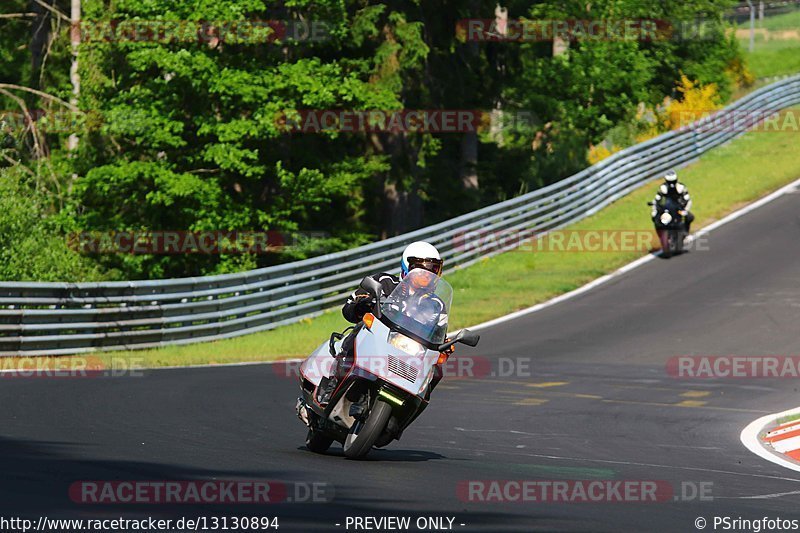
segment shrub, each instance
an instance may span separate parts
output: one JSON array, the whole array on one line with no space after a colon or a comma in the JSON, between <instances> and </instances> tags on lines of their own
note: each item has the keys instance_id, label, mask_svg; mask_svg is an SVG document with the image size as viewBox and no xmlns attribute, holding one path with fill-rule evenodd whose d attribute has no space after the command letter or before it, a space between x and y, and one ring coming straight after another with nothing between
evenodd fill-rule
<instances>
[{"instance_id":1,"label":"shrub","mask_svg":"<svg viewBox=\"0 0 800 533\"><path fill-rule=\"evenodd\" d=\"M104 278L88 258L80 255L69 247L66 234L55 216L50 214L46 204L22 171L13 168L0 168L0 281L90 281Z\"/></svg>"}]
</instances>

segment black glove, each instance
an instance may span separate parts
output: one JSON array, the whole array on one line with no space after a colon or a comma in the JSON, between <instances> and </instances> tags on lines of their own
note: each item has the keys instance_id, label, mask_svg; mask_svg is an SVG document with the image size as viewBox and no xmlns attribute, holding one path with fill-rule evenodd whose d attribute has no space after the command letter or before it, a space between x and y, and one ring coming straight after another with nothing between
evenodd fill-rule
<instances>
[{"instance_id":1,"label":"black glove","mask_svg":"<svg viewBox=\"0 0 800 533\"><path fill-rule=\"evenodd\" d=\"M356 315L363 318L363 315L373 310L376 303L375 299L368 294L360 294L356 296Z\"/></svg>"}]
</instances>

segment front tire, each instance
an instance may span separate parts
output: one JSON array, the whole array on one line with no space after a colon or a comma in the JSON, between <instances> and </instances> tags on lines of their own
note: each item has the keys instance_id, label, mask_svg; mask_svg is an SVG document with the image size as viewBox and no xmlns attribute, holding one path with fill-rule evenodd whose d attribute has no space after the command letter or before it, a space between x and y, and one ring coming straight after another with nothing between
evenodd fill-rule
<instances>
[{"instance_id":1,"label":"front tire","mask_svg":"<svg viewBox=\"0 0 800 533\"><path fill-rule=\"evenodd\" d=\"M678 254L678 249L679 243L678 245L679 234L678 230L669 230L668 235L670 256Z\"/></svg>"},{"instance_id":2,"label":"front tire","mask_svg":"<svg viewBox=\"0 0 800 533\"><path fill-rule=\"evenodd\" d=\"M318 431L311 429L309 429L306 439L306 445L309 450L315 453L323 453L327 451L332 444L334 439Z\"/></svg>"},{"instance_id":3,"label":"front tire","mask_svg":"<svg viewBox=\"0 0 800 533\"><path fill-rule=\"evenodd\" d=\"M671 255L671 240L669 236L670 234L669 230L663 229L658 230L658 234L661 246L662 251L661 256L668 259Z\"/></svg>"},{"instance_id":4,"label":"front tire","mask_svg":"<svg viewBox=\"0 0 800 533\"><path fill-rule=\"evenodd\" d=\"M382 433L386 426L391 415L391 406L381 400L377 400L368 417L366 422L356 421L353 425L348 435L345 440L343 448L345 456L352 459L358 459L366 456Z\"/></svg>"}]
</instances>

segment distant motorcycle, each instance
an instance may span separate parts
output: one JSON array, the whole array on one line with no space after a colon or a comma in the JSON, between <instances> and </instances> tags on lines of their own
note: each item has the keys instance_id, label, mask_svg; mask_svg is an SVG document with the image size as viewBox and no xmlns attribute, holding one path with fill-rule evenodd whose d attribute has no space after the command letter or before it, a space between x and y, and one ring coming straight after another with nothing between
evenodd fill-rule
<instances>
[{"instance_id":1,"label":"distant motorcycle","mask_svg":"<svg viewBox=\"0 0 800 533\"><path fill-rule=\"evenodd\" d=\"M661 202L657 203L652 201L647 204L653 206L655 215L652 218L661 245L662 253L662 257L668 258L673 255L683 253L684 241L687 235L685 216L686 212L681 207L677 201L670 197L665 197Z\"/></svg>"},{"instance_id":2,"label":"distant motorcycle","mask_svg":"<svg viewBox=\"0 0 800 533\"><path fill-rule=\"evenodd\" d=\"M452 287L443 279L427 271L418 269L410 272L385 300L381 302L381 284L370 277L365 277L359 285L377 301L375 314L367 313L355 340L354 359L326 404L320 404L321 384L332 374L335 361L333 355L340 352L343 334L335 332L300 365L300 384L302 395L297 401L297 414L308 428L306 445L312 452L323 453L336 441L342 443L345 456L349 458L362 458L374 447L381 447L400 437L402 433L425 409L430 399L430 385L436 370L446 361L449 348L458 342L476 347L480 336L465 329L450 339L446 339L449 309L452 301Z\"/></svg>"}]
</instances>

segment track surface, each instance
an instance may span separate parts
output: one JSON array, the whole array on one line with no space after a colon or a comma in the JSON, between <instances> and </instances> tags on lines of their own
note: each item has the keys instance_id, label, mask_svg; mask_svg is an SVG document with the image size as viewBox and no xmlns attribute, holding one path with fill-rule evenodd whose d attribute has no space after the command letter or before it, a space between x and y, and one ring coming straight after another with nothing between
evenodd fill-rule
<instances>
[{"instance_id":1,"label":"track surface","mask_svg":"<svg viewBox=\"0 0 800 533\"><path fill-rule=\"evenodd\" d=\"M281 530L343 530L346 516L455 516L456 531L695 531L695 518L720 516L800 518L800 475L756 457L739 443L739 431L754 418L798 405L797 380L689 380L670 378L665 369L668 358L682 354L800 354L800 245L798 221L799 194L790 193L708 235L709 249L651 263L579 297L482 332L481 346L468 353L493 358L532 358L533 377L490 377L444 381L427 412L396 442L360 463L343 459L337 445L328 456L313 455L302 446L305 432L293 412L297 384L268 365L145 372L143 377L58 380L0 379L0 515L112 517L122 514L163 516L232 513L281 516ZM72 504L66 490L75 480L202 479L266 479L328 483L336 489L333 503L290 503L254 508L90 506ZM603 504L485 503L460 501L456 491L459 481L476 479L583 479L664 480L677 488L686 482L710 484L714 501Z\"/></svg>"}]
</instances>

